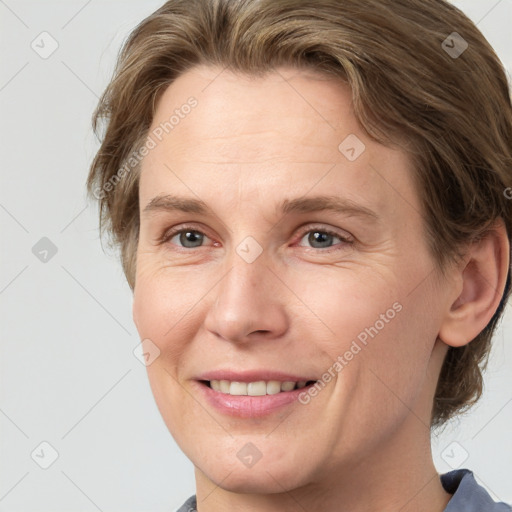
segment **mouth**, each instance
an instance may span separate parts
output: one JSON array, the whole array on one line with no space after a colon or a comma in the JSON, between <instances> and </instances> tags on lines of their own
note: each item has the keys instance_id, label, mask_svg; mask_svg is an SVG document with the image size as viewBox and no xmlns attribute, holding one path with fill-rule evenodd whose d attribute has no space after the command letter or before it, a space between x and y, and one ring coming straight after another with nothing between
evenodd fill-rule
<instances>
[{"instance_id":1,"label":"mouth","mask_svg":"<svg viewBox=\"0 0 512 512\"><path fill-rule=\"evenodd\" d=\"M200 396L212 407L221 414L240 418L251 419L261 418L278 412L286 407L298 407L301 402L301 395L306 392L319 381L313 380L254 380L247 378L247 381L242 381L243 377L239 375L239 380L215 379L200 379L195 381L196 388Z\"/></svg>"},{"instance_id":2,"label":"mouth","mask_svg":"<svg viewBox=\"0 0 512 512\"><path fill-rule=\"evenodd\" d=\"M219 379L213 379L211 380L199 380L200 383L208 387L214 391L231 396L249 396L254 397L270 395L275 395L305 388L315 384L318 381L312 380L292 381L264 380L248 382L234 381Z\"/></svg>"}]
</instances>

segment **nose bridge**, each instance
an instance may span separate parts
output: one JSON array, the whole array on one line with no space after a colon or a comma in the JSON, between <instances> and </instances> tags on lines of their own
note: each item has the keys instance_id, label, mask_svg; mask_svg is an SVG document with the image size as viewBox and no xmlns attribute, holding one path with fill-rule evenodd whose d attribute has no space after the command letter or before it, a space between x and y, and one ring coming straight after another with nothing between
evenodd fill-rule
<instances>
[{"instance_id":1,"label":"nose bridge","mask_svg":"<svg viewBox=\"0 0 512 512\"><path fill-rule=\"evenodd\" d=\"M268 337L273 337L281 334L286 328L286 318L284 305L279 302L279 295L275 291L275 277L268 267L268 258L263 253L250 262L237 254L233 254L230 269L221 280L215 290L215 298L207 315L206 326L210 331L227 340L236 341L243 341L252 333L264 334Z\"/></svg>"},{"instance_id":2,"label":"nose bridge","mask_svg":"<svg viewBox=\"0 0 512 512\"><path fill-rule=\"evenodd\" d=\"M271 262L269 252L252 236L246 235L238 244L231 248L230 253L227 257L230 270L219 284L217 300L217 303L222 300L237 301L237 299L247 304L258 302L259 298L266 293L265 288L272 276L272 272L267 267Z\"/></svg>"},{"instance_id":3,"label":"nose bridge","mask_svg":"<svg viewBox=\"0 0 512 512\"><path fill-rule=\"evenodd\" d=\"M216 304L228 309L223 313L226 319L239 317L241 312L248 308L256 311L260 303L265 301L265 295L267 294L268 282L272 275L265 260L261 257L249 264L237 255L233 258L231 269L225 276L219 284L217 292Z\"/></svg>"}]
</instances>

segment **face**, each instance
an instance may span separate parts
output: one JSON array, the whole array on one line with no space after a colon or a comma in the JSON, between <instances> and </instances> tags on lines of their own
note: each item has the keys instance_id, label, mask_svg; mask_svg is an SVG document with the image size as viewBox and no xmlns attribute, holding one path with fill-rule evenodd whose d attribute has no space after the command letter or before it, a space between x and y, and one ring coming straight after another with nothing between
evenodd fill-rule
<instances>
[{"instance_id":1,"label":"face","mask_svg":"<svg viewBox=\"0 0 512 512\"><path fill-rule=\"evenodd\" d=\"M413 185L411 161L403 150L381 146L364 135L352 112L350 90L343 83L308 72L283 68L256 79L210 67L198 67L180 76L161 96L149 134L155 143L143 160L140 183L140 228L133 312L139 334L161 352L146 368L156 403L171 434L196 467L199 477L236 492L273 493L323 482L349 468L389 464L398 443L413 450L419 437L427 439L431 401L440 364L436 339L448 296L437 278L426 243L419 198Z\"/></svg>"}]
</instances>

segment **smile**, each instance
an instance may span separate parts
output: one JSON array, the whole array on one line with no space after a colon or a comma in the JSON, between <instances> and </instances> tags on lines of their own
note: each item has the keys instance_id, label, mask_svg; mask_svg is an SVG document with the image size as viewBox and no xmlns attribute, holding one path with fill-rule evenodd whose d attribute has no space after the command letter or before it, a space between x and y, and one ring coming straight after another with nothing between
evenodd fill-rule
<instances>
[{"instance_id":1,"label":"smile","mask_svg":"<svg viewBox=\"0 0 512 512\"><path fill-rule=\"evenodd\" d=\"M208 386L215 391L233 396L258 396L271 395L303 388L307 385L314 383L316 381L287 381L281 382L276 380L248 382L243 382L223 380L212 380L210 381L205 381Z\"/></svg>"},{"instance_id":2,"label":"smile","mask_svg":"<svg viewBox=\"0 0 512 512\"><path fill-rule=\"evenodd\" d=\"M233 416L241 418L257 418L265 416L287 407L291 407L295 404L299 404L299 398L300 394L308 391L317 381L313 380L300 380L295 381L289 380L282 381L274 380L259 380L247 382L223 379L214 379L208 380L193 380L193 385L204 401L217 411L224 415Z\"/></svg>"}]
</instances>

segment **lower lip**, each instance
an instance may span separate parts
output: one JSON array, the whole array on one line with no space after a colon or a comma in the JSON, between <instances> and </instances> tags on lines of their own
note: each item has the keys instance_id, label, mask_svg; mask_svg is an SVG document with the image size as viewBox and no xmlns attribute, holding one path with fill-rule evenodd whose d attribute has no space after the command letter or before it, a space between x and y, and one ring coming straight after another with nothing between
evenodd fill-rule
<instances>
[{"instance_id":1,"label":"lower lip","mask_svg":"<svg viewBox=\"0 0 512 512\"><path fill-rule=\"evenodd\" d=\"M278 393L273 395L251 396L247 395L235 396L220 392L214 390L202 382L195 381L195 383L209 404L210 404L222 413L227 415L245 418L255 418L267 415L297 401L300 394L306 391L315 384L311 384L303 388Z\"/></svg>"}]
</instances>

